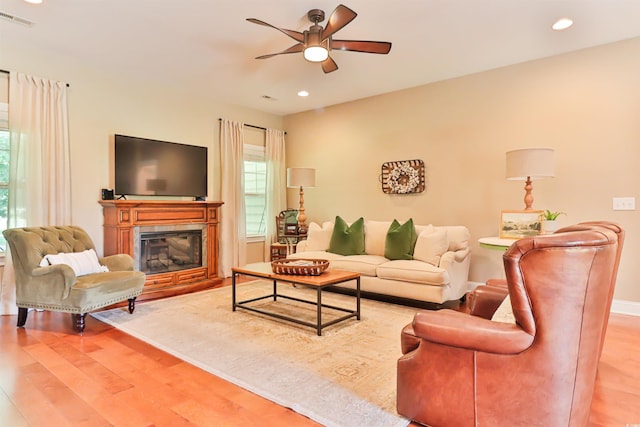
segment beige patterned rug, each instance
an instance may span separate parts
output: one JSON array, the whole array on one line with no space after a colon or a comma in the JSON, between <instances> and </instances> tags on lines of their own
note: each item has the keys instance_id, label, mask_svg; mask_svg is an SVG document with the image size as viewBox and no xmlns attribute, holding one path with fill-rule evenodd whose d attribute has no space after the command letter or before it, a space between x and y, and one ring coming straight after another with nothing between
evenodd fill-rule
<instances>
[{"instance_id":1,"label":"beige patterned rug","mask_svg":"<svg viewBox=\"0 0 640 427\"><path fill-rule=\"evenodd\" d=\"M294 324L244 310L231 311L231 287L217 289L139 304L132 316L124 308L95 313L93 316L203 369L328 426L406 426L409 422L396 413L396 362L400 355L400 334L402 327L411 321L417 309L362 299L361 320L350 319L328 327L318 337L314 328ZM286 300L264 300L257 303L315 323L316 306ZM242 300L270 293L271 283L257 281L238 285L238 298ZM323 303L354 309L355 297L323 292ZM315 299L315 290L279 284L279 292L311 300ZM322 309L325 320L336 314L332 309Z\"/></svg>"}]
</instances>

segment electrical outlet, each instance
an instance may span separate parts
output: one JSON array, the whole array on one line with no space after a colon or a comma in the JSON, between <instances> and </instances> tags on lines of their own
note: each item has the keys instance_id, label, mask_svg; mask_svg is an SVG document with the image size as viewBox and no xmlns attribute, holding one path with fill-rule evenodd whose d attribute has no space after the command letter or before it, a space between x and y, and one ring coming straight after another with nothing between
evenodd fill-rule
<instances>
[{"instance_id":1,"label":"electrical outlet","mask_svg":"<svg viewBox=\"0 0 640 427\"><path fill-rule=\"evenodd\" d=\"M613 200L613 210L634 210L636 209L635 204L635 197L614 197Z\"/></svg>"}]
</instances>

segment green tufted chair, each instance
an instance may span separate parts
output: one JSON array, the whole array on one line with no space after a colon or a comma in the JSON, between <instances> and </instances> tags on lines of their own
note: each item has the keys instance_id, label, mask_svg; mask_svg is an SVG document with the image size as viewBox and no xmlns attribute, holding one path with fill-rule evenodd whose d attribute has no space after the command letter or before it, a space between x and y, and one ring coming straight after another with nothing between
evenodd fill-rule
<instances>
[{"instance_id":1,"label":"green tufted chair","mask_svg":"<svg viewBox=\"0 0 640 427\"><path fill-rule=\"evenodd\" d=\"M134 311L136 297L142 293L146 274L133 270L133 260L128 254L120 254L99 258L100 264L108 268L109 272L99 272L78 276L69 265L63 264L40 266L44 256L65 253L81 252L95 247L90 237L82 228L75 226L48 226L9 229L2 232L9 246L15 272L16 288L16 303L19 309L17 326L21 327L25 325L29 308L67 312L73 315L75 329L80 332L84 331L86 314L91 311L123 301L128 300L130 314Z\"/></svg>"}]
</instances>

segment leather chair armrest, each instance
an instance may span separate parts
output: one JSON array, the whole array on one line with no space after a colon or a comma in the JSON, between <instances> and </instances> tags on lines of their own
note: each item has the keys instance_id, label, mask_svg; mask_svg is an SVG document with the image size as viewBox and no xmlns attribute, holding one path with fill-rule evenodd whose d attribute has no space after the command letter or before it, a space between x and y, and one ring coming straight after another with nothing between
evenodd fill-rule
<instances>
[{"instance_id":1,"label":"leather chair armrest","mask_svg":"<svg viewBox=\"0 0 640 427\"><path fill-rule=\"evenodd\" d=\"M469 314L487 319L491 319L498 308L508 294L508 290L506 287L492 286L486 285L484 286L479 286L467 294L467 305L469 309Z\"/></svg>"},{"instance_id":2,"label":"leather chair armrest","mask_svg":"<svg viewBox=\"0 0 640 427\"><path fill-rule=\"evenodd\" d=\"M107 267L111 271L132 271L134 268L133 259L130 255L126 254L116 254L111 256L103 257L99 258L99 263Z\"/></svg>"},{"instance_id":3,"label":"leather chair armrest","mask_svg":"<svg viewBox=\"0 0 640 427\"><path fill-rule=\"evenodd\" d=\"M402 354L406 354L414 350L419 346L420 342L420 338L415 335L412 324L407 324L403 329L401 333L401 348Z\"/></svg>"},{"instance_id":4,"label":"leather chair armrest","mask_svg":"<svg viewBox=\"0 0 640 427\"><path fill-rule=\"evenodd\" d=\"M56 299L60 298L64 299L68 297L71 289L76 282L77 278L72 268L65 264L57 264L43 267L38 267L32 270L32 277L29 283L29 288L38 289L42 286L42 289L47 289L47 293L51 295ZM21 292L28 293L29 291L23 286Z\"/></svg>"},{"instance_id":5,"label":"leather chair armrest","mask_svg":"<svg viewBox=\"0 0 640 427\"><path fill-rule=\"evenodd\" d=\"M416 314L412 323L415 335L422 339L447 346L455 347L489 353L504 354L517 354L529 348L533 342L534 337L523 330L517 325L491 321L486 319L447 309L436 311L421 311Z\"/></svg>"},{"instance_id":6,"label":"leather chair armrest","mask_svg":"<svg viewBox=\"0 0 640 427\"><path fill-rule=\"evenodd\" d=\"M485 284L486 286L495 287L507 288L508 287L506 279L491 278L493 279L488 279Z\"/></svg>"}]
</instances>

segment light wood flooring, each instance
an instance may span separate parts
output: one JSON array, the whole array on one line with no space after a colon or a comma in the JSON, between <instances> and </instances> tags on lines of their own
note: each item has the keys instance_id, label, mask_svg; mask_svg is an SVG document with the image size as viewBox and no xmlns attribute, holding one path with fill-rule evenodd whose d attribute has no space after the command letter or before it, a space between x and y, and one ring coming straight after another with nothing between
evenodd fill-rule
<instances>
[{"instance_id":1,"label":"light wood flooring","mask_svg":"<svg viewBox=\"0 0 640 427\"><path fill-rule=\"evenodd\" d=\"M84 335L79 335L71 330L71 315L52 312L30 312L25 328L15 328L17 316L0 316L0 425L12 427L114 426L318 426L307 418L218 378L88 316ZM591 427L640 425L640 317L612 314L599 371L591 414Z\"/></svg>"}]
</instances>

